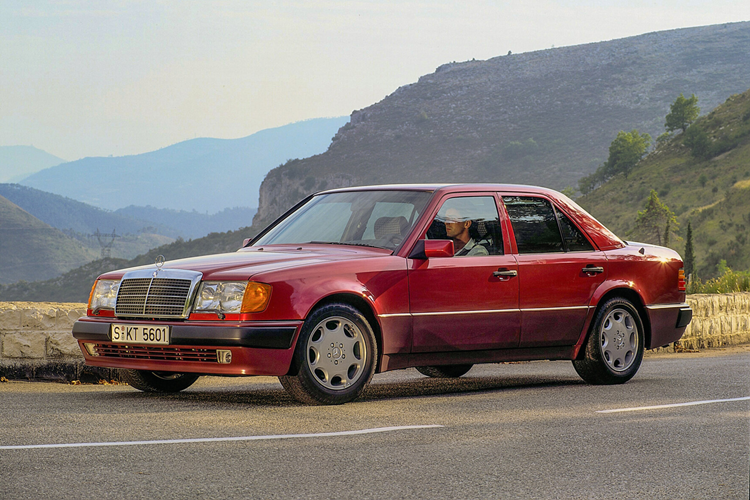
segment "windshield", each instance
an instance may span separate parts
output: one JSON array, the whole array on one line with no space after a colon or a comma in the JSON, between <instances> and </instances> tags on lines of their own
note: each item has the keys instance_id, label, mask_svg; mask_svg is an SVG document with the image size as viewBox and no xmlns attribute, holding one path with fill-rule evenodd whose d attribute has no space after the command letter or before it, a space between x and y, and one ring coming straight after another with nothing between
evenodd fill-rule
<instances>
[{"instance_id":1,"label":"windshield","mask_svg":"<svg viewBox=\"0 0 750 500\"><path fill-rule=\"evenodd\" d=\"M291 214L270 231L253 244L255 245L320 243L358 245L394 250L409 233L431 196L430 192L416 191L394 191L363 191L334 193L315 196L307 203Z\"/></svg>"}]
</instances>

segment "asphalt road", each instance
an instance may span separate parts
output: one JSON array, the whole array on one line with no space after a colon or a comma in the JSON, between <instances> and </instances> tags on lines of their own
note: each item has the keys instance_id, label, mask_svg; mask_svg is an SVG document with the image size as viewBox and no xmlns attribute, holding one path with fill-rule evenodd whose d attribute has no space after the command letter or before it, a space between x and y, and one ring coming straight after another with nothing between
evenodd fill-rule
<instances>
[{"instance_id":1,"label":"asphalt road","mask_svg":"<svg viewBox=\"0 0 750 500\"><path fill-rule=\"evenodd\" d=\"M624 386L588 386L578 378L569 362L539 362L477 366L461 379L444 381L428 379L409 369L376 376L372 387L361 401L334 407L299 406L273 378L204 378L182 394L163 396L140 393L127 386L68 385L49 383L10 382L0 384L0 499L49 498L378 498L673 498L748 499L750 484L750 347L706 353L647 357L638 375ZM29 447L38 445L61 445L65 447Z\"/></svg>"}]
</instances>

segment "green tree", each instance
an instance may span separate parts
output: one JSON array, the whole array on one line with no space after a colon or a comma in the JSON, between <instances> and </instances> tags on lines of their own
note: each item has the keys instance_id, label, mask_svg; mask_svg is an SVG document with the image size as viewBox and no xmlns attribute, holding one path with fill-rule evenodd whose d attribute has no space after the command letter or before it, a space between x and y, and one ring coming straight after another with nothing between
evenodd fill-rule
<instances>
[{"instance_id":1,"label":"green tree","mask_svg":"<svg viewBox=\"0 0 750 500\"><path fill-rule=\"evenodd\" d=\"M579 190L585 195L614 176L621 173L627 176L630 172L646 153L651 142L651 136L647 133L641 134L635 129L630 132L620 131L610 145L608 160L601 165L596 171L589 175L579 179Z\"/></svg>"},{"instance_id":2,"label":"green tree","mask_svg":"<svg viewBox=\"0 0 750 500\"><path fill-rule=\"evenodd\" d=\"M677 229L678 223L674 214L667 206L659 200L657 192L652 189L644 210L639 211L635 223L635 227L630 234L635 233L641 237L648 243L655 243L659 245L665 245L664 236L669 234L670 229Z\"/></svg>"},{"instance_id":3,"label":"green tree","mask_svg":"<svg viewBox=\"0 0 750 500\"><path fill-rule=\"evenodd\" d=\"M690 124L697 119L700 109L697 105L698 99L693 93L688 99L681 93L677 98L674 103L670 105L670 113L666 115L665 128L670 132L681 129L684 133Z\"/></svg>"},{"instance_id":4,"label":"green tree","mask_svg":"<svg viewBox=\"0 0 750 500\"><path fill-rule=\"evenodd\" d=\"M689 220L687 229L685 250L684 265L684 271L686 276L689 276L695 272L695 260L693 247L692 234L691 222Z\"/></svg>"},{"instance_id":5,"label":"green tree","mask_svg":"<svg viewBox=\"0 0 750 500\"><path fill-rule=\"evenodd\" d=\"M627 175L643 157L646 153L652 139L648 133L641 134L635 129L630 132L620 131L609 147L609 157L607 161L604 165L604 177L610 178L620 173Z\"/></svg>"}]
</instances>

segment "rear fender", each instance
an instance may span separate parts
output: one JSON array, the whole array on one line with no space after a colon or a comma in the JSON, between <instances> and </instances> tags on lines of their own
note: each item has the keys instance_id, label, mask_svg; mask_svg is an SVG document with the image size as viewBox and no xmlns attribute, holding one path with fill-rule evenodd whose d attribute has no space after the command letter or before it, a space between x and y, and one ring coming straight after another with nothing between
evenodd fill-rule
<instances>
[{"instance_id":1,"label":"rear fender","mask_svg":"<svg viewBox=\"0 0 750 500\"><path fill-rule=\"evenodd\" d=\"M612 297L622 297L630 301L639 313L644 329L644 340L646 346L650 345L651 333L651 326L649 316L645 308L641 292L635 283L631 281L626 281L614 280L612 281L606 281L599 286L595 292L589 305L589 309L585 323L578 341L575 346L575 355L576 359L580 359L583 355L583 351L582 347L585 343L591 331L592 322L598 311L601 304L603 304Z\"/></svg>"}]
</instances>

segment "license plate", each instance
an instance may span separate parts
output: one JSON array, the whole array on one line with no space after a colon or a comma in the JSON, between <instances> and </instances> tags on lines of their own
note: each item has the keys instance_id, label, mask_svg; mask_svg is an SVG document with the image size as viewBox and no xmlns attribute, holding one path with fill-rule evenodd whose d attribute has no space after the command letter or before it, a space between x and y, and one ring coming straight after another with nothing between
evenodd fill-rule
<instances>
[{"instance_id":1,"label":"license plate","mask_svg":"<svg viewBox=\"0 0 750 500\"><path fill-rule=\"evenodd\" d=\"M111 336L112 342L117 343L147 344L154 345L169 345L170 326L166 325L111 324Z\"/></svg>"}]
</instances>

